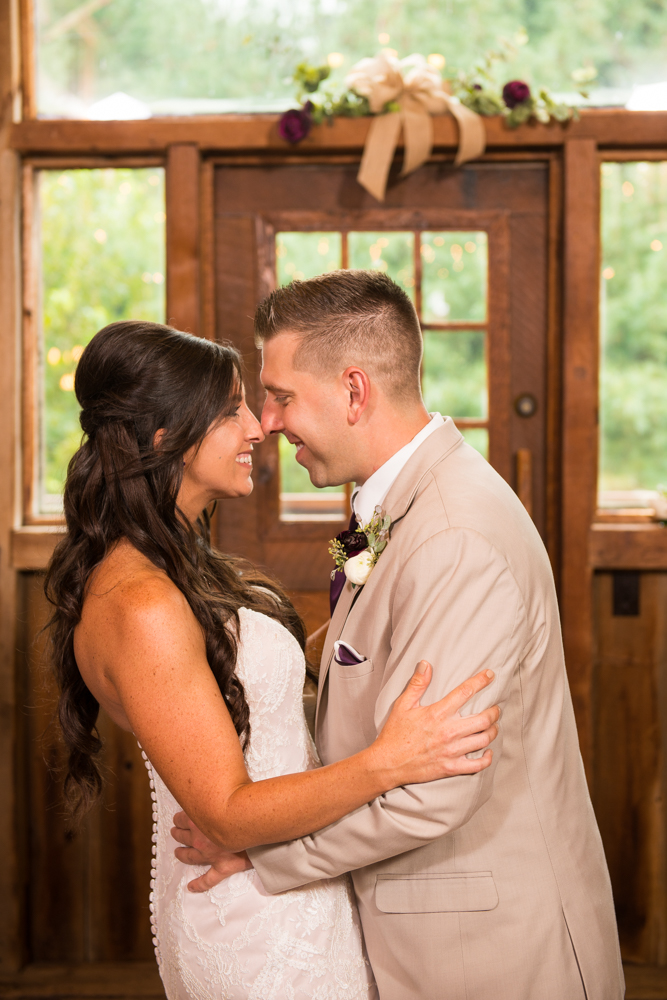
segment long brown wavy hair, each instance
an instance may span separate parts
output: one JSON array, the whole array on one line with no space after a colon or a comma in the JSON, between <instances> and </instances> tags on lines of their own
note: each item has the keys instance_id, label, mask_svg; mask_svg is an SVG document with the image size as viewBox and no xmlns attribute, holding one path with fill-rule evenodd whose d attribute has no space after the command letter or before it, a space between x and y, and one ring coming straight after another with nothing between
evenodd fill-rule
<instances>
[{"instance_id":1,"label":"long brown wavy hair","mask_svg":"<svg viewBox=\"0 0 667 1000\"><path fill-rule=\"evenodd\" d=\"M249 712L242 685L235 673L240 607L257 609L282 623L305 648L305 628L294 607L276 583L242 560L224 555L211 548L209 514L204 511L193 527L180 512L177 503L186 451L199 445L213 424L235 411L240 401L242 381L240 358L232 347L206 341L159 324L135 321L111 323L94 336L80 358L74 381L84 439L69 463L64 494L67 533L54 552L46 574L45 593L54 610L48 624L52 662L59 689L58 718L69 757L63 792L72 814L82 815L100 795L103 780L96 759L103 746L96 725L100 706L83 681L74 655L73 632L80 621L90 575L122 537L167 575L184 595L204 633L208 661L245 749L250 737ZM153 445L156 431L165 429L157 450Z\"/></svg>"}]
</instances>

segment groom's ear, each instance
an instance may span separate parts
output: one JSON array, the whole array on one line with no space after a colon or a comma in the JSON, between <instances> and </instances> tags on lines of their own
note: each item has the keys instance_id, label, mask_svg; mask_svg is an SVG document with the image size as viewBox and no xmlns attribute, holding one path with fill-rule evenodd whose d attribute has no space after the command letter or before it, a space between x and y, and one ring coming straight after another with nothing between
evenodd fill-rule
<instances>
[{"instance_id":1,"label":"groom's ear","mask_svg":"<svg viewBox=\"0 0 667 1000\"><path fill-rule=\"evenodd\" d=\"M348 423L353 425L358 422L368 406L370 399L371 384L368 375L362 369L355 367L349 367L343 372L342 379L348 398Z\"/></svg>"}]
</instances>

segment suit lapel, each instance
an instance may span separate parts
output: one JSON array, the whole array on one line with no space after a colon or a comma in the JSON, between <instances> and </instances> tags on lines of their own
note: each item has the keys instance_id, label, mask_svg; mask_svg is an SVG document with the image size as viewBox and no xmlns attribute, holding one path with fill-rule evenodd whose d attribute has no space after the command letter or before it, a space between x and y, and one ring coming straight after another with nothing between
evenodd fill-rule
<instances>
[{"instance_id":1,"label":"suit lapel","mask_svg":"<svg viewBox=\"0 0 667 1000\"><path fill-rule=\"evenodd\" d=\"M463 438L450 417L446 417L443 425L426 439L406 464L387 494L384 506L392 521L392 525L406 514L411 505L425 475L462 442ZM347 580L337 603L326 637L321 658L318 688L316 721L333 654L334 642L340 638L352 607L364 588L359 586L354 590Z\"/></svg>"}]
</instances>

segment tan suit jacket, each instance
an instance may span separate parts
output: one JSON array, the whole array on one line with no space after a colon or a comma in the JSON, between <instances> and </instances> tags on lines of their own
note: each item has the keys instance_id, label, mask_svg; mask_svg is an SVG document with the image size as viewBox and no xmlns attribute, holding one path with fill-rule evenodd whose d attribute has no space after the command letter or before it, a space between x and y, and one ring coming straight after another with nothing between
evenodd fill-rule
<instances>
[{"instance_id":1,"label":"tan suit jacket","mask_svg":"<svg viewBox=\"0 0 667 1000\"><path fill-rule=\"evenodd\" d=\"M624 987L608 870L584 775L564 661L556 597L549 561L538 533L513 491L463 439L449 417L415 452L391 488L384 505L392 520L391 539L365 587L353 593L348 582L331 621L322 661L316 736L324 764L360 751L373 741L421 657L434 664L434 677L424 702L437 700L479 669L492 667L497 678L464 710L471 713L497 701L503 713L492 766L481 773L394 789L322 831L295 841L249 851L267 891L274 893L351 870L370 960L384 1000L622 1000ZM367 658L360 665L342 666L333 660L333 642L341 637Z\"/></svg>"}]
</instances>

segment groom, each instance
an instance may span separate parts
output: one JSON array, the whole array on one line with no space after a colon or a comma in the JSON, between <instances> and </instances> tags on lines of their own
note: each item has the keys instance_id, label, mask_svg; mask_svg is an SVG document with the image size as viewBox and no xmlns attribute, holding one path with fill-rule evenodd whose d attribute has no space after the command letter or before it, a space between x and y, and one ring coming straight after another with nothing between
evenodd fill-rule
<instances>
[{"instance_id":1,"label":"groom","mask_svg":"<svg viewBox=\"0 0 667 1000\"><path fill-rule=\"evenodd\" d=\"M389 278L375 271L338 271L274 291L257 309L256 332L263 351L262 381L268 393L261 421L266 433L285 433L316 487L355 481L354 513L365 526L378 506L391 523L389 540L362 587L346 581L336 602L321 659L316 738L323 764L355 753L373 742L419 659L427 658L435 669L426 700L435 701L479 669L490 667L497 676L466 711L497 702L503 711L492 766L481 772L393 790L315 835L247 851L269 894L351 871L368 953L383 1000L622 1000L623 982L610 885L603 851L584 776L563 656L557 605L549 563L539 535L515 494L478 453L466 444L450 418L427 414L420 392L421 334L413 303ZM215 859L192 851L188 857L199 863Z\"/></svg>"}]
</instances>

